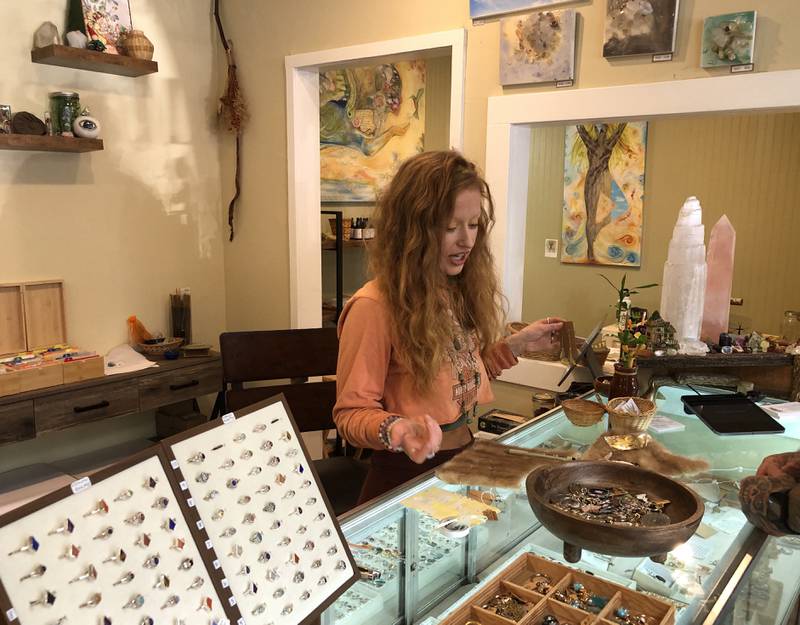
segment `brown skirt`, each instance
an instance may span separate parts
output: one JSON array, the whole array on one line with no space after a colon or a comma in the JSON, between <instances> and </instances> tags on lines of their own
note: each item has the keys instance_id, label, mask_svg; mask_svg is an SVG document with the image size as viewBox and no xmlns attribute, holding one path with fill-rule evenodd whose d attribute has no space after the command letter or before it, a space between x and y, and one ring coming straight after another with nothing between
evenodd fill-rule
<instances>
[{"instance_id":1,"label":"brown skirt","mask_svg":"<svg viewBox=\"0 0 800 625\"><path fill-rule=\"evenodd\" d=\"M441 450L431 459L421 464L414 463L405 453L382 450L374 451L371 456L371 464L359 497L358 506L385 493L394 488L428 471L451 459L465 448L458 448L449 450Z\"/></svg>"}]
</instances>

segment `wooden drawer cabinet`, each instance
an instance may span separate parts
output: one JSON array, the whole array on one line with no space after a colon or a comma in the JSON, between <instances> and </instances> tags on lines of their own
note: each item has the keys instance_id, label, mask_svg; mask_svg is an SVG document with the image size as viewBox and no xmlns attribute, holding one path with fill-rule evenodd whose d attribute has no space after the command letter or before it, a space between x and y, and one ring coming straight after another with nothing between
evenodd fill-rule
<instances>
[{"instance_id":1,"label":"wooden drawer cabinet","mask_svg":"<svg viewBox=\"0 0 800 625\"><path fill-rule=\"evenodd\" d=\"M173 372L169 375L157 374L146 376L139 379L140 409L143 411L208 394L220 392L222 378L221 365L214 367L204 365L184 368Z\"/></svg>"},{"instance_id":2,"label":"wooden drawer cabinet","mask_svg":"<svg viewBox=\"0 0 800 625\"><path fill-rule=\"evenodd\" d=\"M36 433L35 429L34 412L34 401L28 400L0 406L0 444L14 442L34 438Z\"/></svg>"},{"instance_id":3,"label":"wooden drawer cabinet","mask_svg":"<svg viewBox=\"0 0 800 625\"><path fill-rule=\"evenodd\" d=\"M34 400L35 421L37 434L48 431L63 429L84 423L139 411L139 398L136 383L130 381L102 385L95 388L54 394Z\"/></svg>"}]
</instances>

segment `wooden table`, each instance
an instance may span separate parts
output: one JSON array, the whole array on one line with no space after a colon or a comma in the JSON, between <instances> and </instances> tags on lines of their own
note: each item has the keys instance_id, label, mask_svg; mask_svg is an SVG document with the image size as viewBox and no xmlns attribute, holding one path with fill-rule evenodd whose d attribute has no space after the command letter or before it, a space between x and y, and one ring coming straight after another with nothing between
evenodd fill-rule
<instances>
[{"instance_id":1,"label":"wooden table","mask_svg":"<svg viewBox=\"0 0 800 625\"><path fill-rule=\"evenodd\" d=\"M208 356L158 361L159 366L135 372L108 376L0 397L0 445L34 438L41 434L107 418L147 411L221 391L222 387L222 367L220 354L212 351Z\"/></svg>"}]
</instances>

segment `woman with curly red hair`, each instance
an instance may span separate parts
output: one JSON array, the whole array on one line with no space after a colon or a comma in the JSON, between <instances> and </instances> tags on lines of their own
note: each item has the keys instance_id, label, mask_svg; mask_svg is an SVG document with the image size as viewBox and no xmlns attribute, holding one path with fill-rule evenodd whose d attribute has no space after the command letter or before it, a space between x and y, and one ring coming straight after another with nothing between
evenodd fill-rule
<instances>
[{"instance_id":1,"label":"woman with curly red hair","mask_svg":"<svg viewBox=\"0 0 800 625\"><path fill-rule=\"evenodd\" d=\"M424 152L405 161L378 200L375 217L376 237L370 248L370 268L374 277L348 301L339 320L340 349L337 370L337 400L333 417L342 436L355 446L375 449L360 501L366 501L451 458L473 440L468 425L479 405L493 399L489 382L504 369L516 364L519 353L553 348L562 319L541 320L500 341L504 310L487 237L495 219L491 192L473 164L456 151Z\"/></svg>"}]
</instances>

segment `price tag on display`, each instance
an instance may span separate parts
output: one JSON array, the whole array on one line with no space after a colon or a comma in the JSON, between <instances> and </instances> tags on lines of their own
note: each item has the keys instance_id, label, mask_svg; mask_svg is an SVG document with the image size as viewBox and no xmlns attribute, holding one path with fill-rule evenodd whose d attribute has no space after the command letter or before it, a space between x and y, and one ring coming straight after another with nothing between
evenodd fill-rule
<instances>
[{"instance_id":1,"label":"price tag on display","mask_svg":"<svg viewBox=\"0 0 800 625\"><path fill-rule=\"evenodd\" d=\"M196 524L198 530L203 530L204 528L204 524L202 520L198 520Z\"/></svg>"},{"instance_id":2,"label":"price tag on display","mask_svg":"<svg viewBox=\"0 0 800 625\"><path fill-rule=\"evenodd\" d=\"M568 80L557 81L554 86L557 88L563 88L570 87L574 86L574 80L570 79Z\"/></svg>"},{"instance_id":3,"label":"price tag on display","mask_svg":"<svg viewBox=\"0 0 800 625\"><path fill-rule=\"evenodd\" d=\"M226 577L221 580L221 584L223 588L227 589L229 586L230 585Z\"/></svg>"},{"instance_id":4,"label":"price tag on display","mask_svg":"<svg viewBox=\"0 0 800 625\"><path fill-rule=\"evenodd\" d=\"M673 53L664 53L662 54L654 54L652 57L652 63L664 62L668 62L673 60Z\"/></svg>"},{"instance_id":5,"label":"price tag on display","mask_svg":"<svg viewBox=\"0 0 800 625\"><path fill-rule=\"evenodd\" d=\"M14 609L12 608L6 612L6 616L8 621L11 622L15 621L17 619L17 615Z\"/></svg>"},{"instance_id":6,"label":"price tag on display","mask_svg":"<svg viewBox=\"0 0 800 625\"><path fill-rule=\"evenodd\" d=\"M754 70L754 66L751 62L750 64L737 65L731 66L731 70L730 70L732 74L752 72Z\"/></svg>"},{"instance_id":7,"label":"price tag on display","mask_svg":"<svg viewBox=\"0 0 800 625\"><path fill-rule=\"evenodd\" d=\"M78 480L71 483L71 489L74 494L77 494L85 491L92 486L91 481L88 476Z\"/></svg>"},{"instance_id":8,"label":"price tag on display","mask_svg":"<svg viewBox=\"0 0 800 625\"><path fill-rule=\"evenodd\" d=\"M245 621L244 618L240 618L237 622L237 625L245 625Z\"/></svg>"},{"instance_id":9,"label":"price tag on display","mask_svg":"<svg viewBox=\"0 0 800 625\"><path fill-rule=\"evenodd\" d=\"M188 485L186 481L181 481L179 485L182 491L184 491L188 490Z\"/></svg>"},{"instance_id":10,"label":"price tag on display","mask_svg":"<svg viewBox=\"0 0 800 625\"><path fill-rule=\"evenodd\" d=\"M234 413L228 413L224 415L223 415L221 419L223 424L229 424L235 421L236 417L235 417Z\"/></svg>"},{"instance_id":11,"label":"price tag on display","mask_svg":"<svg viewBox=\"0 0 800 625\"><path fill-rule=\"evenodd\" d=\"M221 565L218 559L215 559L212 563L214 569L217 570L219 569Z\"/></svg>"},{"instance_id":12,"label":"price tag on display","mask_svg":"<svg viewBox=\"0 0 800 625\"><path fill-rule=\"evenodd\" d=\"M209 539L210 540L206 540L205 543L204 543L207 550L211 550L213 547L212 541Z\"/></svg>"},{"instance_id":13,"label":"price tag on display","mask_svg":"<svg viewBox=\"0 0 800 625\"><path fill-rule=\"evenodd\" d=\"M171 467L176 470L179 466L177 459L173 459L170 463Z\"/></svg>"},{"instance_id":14,"label":"price tag on display","mask_svg":"<svg viewBox=\"0 0 800 625\"><path fill-rule=\"evenodd\" d=\"M232 596L228 599L228 602L231 607L232 607L236 605L237 603L236 598Z\"/></svg>"},{"instance_id":15,"label":"price tag on display","mask_svg":"<svg viewBox=\"0 0 800 625\"><path fill-rule=\"evenodd\" d=\"M187 505L191 508L193 508L195 505L194 499L190 497L187 501Z\"/></svg>"}]
</instances>

